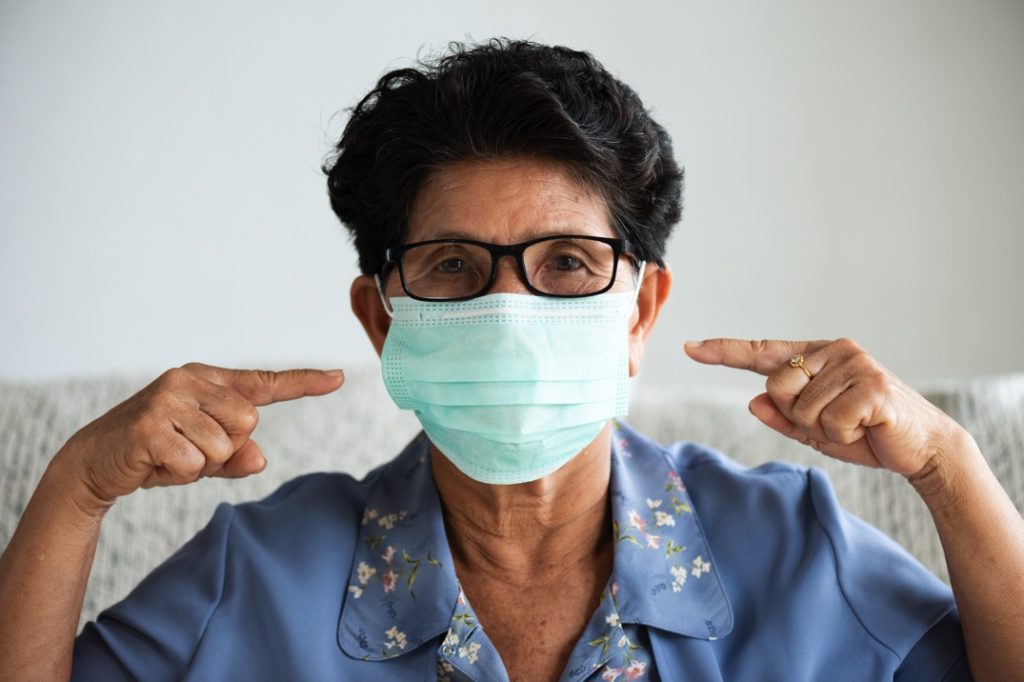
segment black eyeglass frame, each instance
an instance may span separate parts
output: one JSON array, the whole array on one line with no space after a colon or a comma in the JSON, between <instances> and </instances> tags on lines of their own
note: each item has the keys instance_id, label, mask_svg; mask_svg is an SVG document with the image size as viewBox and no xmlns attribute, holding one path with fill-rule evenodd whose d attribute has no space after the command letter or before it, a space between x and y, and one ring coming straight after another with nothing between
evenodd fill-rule
<instances>
[{"instance_id":1,"label":"black eyeglass frame","mask_svg":"<svg viewBox=\"0 0 1024 682\"><path fill-rule=\"evenodd\" d=\"M485 295L493 286L496 279L497 265L500 258L506 255L516 257L520 279L531 293L541 296L556 298L584 298L607 292L615 285L620 256L627 256L637 267L640 261L631 251L632 247L629 241L625 239L575 234L560 234L541 237L515 244L503 245L468 239L452 238L420 241L389 248L385 251L385 265L379 274L382 290L383 284L390 272L389 267L397 267L404 292L412 299L429 302L470 300ZM552 294L538 289L529 281L523 256L525 250L532 245L546 241L554 241L560 239L584 239L605 243L612 247L614 257L613 268L608 284L600 290L583 294ZM413 294L408 288L402 264L402 254L409 249L430 244L467 244L483 248L489 252L491 257L491 272L486 282L480 290L473 294L454 298L424 297Z\"/></svg>"}]
</instances>

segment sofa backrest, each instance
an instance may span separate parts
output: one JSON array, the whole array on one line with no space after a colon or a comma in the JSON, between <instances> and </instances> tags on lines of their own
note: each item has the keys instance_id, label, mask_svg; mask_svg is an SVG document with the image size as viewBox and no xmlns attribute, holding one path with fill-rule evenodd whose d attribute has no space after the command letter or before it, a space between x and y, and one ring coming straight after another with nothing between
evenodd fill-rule
<instances>
[{"instance_id":1,"label":"sofa backrest","mask_svg":"<svg viewBox=\"0 0 1024 682\"><path fill-rule=\"evenodd\" d=\"M337 470L359 477L378 464L392 458L420 429L412 414L398 411L385 393L376 367L346 369L346 384L335 394L261 407L261 419L254 435L268 457L268 467L262 474L242 480L205 479L193 485L140 491L119 501L106 517L79 625L124 596L149 572L208 521L220 501L239 502L263 497L294 476L314 471ZM843 505L894 538L943 579L948 579L937 536L924 506L901 476L836 462L767 429L745 410L750 396L719 392L712 398L687 392L639 391L626 421L662 443L689 440L707 443L749 466L770 460L785 460L826 470ZM153 376L125 375L34 383L0 381L0 546L5 547L48 461L74 432L150 382ZM970 430L1020 510L1024 502L1024 374L931 386L925 395Z\"/></svg>"}]
</instances>

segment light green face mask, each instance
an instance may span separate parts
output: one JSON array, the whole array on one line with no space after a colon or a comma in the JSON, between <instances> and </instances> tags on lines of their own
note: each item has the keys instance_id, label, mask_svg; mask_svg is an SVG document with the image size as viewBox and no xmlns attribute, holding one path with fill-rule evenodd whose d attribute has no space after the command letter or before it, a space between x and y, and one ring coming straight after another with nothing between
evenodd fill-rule
<instances>
[{"instance_id":1,"label":"light green face mask","mask_svg":"<svg viewBox=\"0 0 1024 682\"><path fill-rule=\"evenodd\" d=\"M538 479L558 469L595 439L609 419L627 414L629 398L628 365L628 319L636 302L636 291L572 299L516 294L493 294L460 302L425 302L406 297L392 297L393 318L382 353L382 373L387 390L399 408L414 411L429 438L451 462L470 478L489 484L512 484Z\"/></svg>"}]
</instances>

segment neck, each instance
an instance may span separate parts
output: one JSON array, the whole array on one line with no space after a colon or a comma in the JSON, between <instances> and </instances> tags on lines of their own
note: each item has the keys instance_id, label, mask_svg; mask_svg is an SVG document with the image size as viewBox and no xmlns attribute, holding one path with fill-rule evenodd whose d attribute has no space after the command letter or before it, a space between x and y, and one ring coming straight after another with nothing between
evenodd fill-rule
<instances>
[{"instance_id":1,"label":"neck","mask_svg":"<svg viewBox=\"0 0 1024 682\"><path fill-rule=\"evenodd\" d=\"M448 538L457 567L510 584L536 586L539 580L554 582L583 565L593 565L595 559L610 558L612 547L609 497L610 465L610 426L606 426L594 441L560 469L535 481L510 485L489 485L471 479L460 471L431 444L431 454L433 473L443 508Z\"/></svg>"}]
</instances>

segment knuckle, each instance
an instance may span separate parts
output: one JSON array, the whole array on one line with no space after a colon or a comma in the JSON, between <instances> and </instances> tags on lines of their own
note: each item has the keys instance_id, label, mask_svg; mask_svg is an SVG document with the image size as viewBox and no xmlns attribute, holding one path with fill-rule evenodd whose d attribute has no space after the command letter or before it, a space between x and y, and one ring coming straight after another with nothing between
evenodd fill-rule
<instances>
[{"instance_id":1,"label":"knuckle","mask_svg":"<svg viewBox=\"0 0 1024 682\"><path fill-rule=\"evenodd\" d=\"M881 365L873 358L865 353L860 353L855 359L857 368L861 373L870 374L884 374L885 372Z\"/></svg>"},{"instance_id":2,"label":"knuckle","mask_svg":"<svg viewBox=\"0 0 1024 682\"><path fill-rule=\"evenodd\" d=\"M830 379L827 377L815 377L806 384L801 390L797 401L805 406L810 405L817 404L823 395L829 390L830 386L825 383Z\"/></svg>"},{"instance_id":3,"label":"knuckle","mask_svg":"<svg viewBox=\"0 0 1024 682\"><path fill-rule=\"evenodd\" d=\"M850 445L854 443L860 438L854 429L845 429L837 432L834 442L844 445Z\"/></svg>"},{"instance_id":4,"label":"knuckle","mask_svg":"<svg viewBox=\"0 0 1024 682\"><path fill-rule=\"evenodd\" d=\"M278 379L282 379L288 383L303 383L309 380L309 378L320 373L318 370L306 369L291 369L280 372L277 371Z\"/></svg>"},{"instance_id":5,"label":"knuckle","mask_svg":"<svg viewBox=\"0 0 1024 682\"><path fill-rule=\"evenodd\" d=\"M781 390L783 388L784 380L780 373L773 373L766 379L765 384L766 392L770 395L777 395Z\"/></svg>"},{"instance_id":6,"label":"knuckle","mask_svg":"<svg viewBox=\"0 0 1024 682\"><path fill-rule=\"evenodd\" d=\"M845 350L845 354L857 367L873 367L878 365L873 359L862 347L851 340Z\"/></svg>"},{"instance_id":7,"label":"knuckle","mask_svg":"<svg viewBox=\"0 0 1024 682\"><path fill-rule=\"evenodd\" d=\"M218 428L216 433L212 435L209 441L210 452L205 452L204 454L208 460L212 460L219 463L227 459L234 451L234 445L229 436Z\"/></svg>"},{"instance_id":8,"label":"knuckle","mask_svg":"<svg viewBox=\"0 0 1024 682\"><path fill-rule=\"evenodd\" d=\"M177 401L173 394L173 387L166 385L161 388L150 395L147 404L147 408L152 409L157 409L170 407Z\"/></svg>"},{"instance_id":9,"label":"knuckle","mask_svg":"<svg viewBox=\"0 0 1024 682\"><path fill-rule=\"evenodd\" d=\"M845 389L853 385L857 379L857 371L848 365L844 364L837 368L838 379L837 384L841 386Z\"/></svg>"},{"instance_id":10,"label":"knuckle","mask_svg":"<svg viewBox=\"0 0 1024 682\"><path fill-rule=\"evenodd\" d=\"M127 426L128 437L131 442L140 443L147 443L153 441L157 436L159 432L157 421L148 415L144 414L141 417L130 422Z\"/></svg>"},{"instance_id":11,"label":"knuckle","mask_svg":"<svg viewBox=\"0 0 1024 682\"><path fill-rule=\"evenodd\" d=\"M277 380L277 374L275 371L262 369L252 370L256 381L266 386L273 386Z\"/></svg>"},{"instance_id":12,"label":"knuckle","mask_svg":"<svg viewBox=\"0 0 1024 682\"><path fill-rule=\"evenodd\" d=\"M861 351L860 346L852 339L848 337L840 337L834 342L838 347L851 352Z\"/></svg>"},{"instance_id":13,"label":"knuckle","mask_svg":"<svg viewBox=\"0 0 1024 682\"><path fill-rule=\"evenodd\" d=\"M194 384L196 377L187 370L177 367L166 370L153 384L152 389L149 393L152 398L169 399L173 393L182 393L190 389Z\"/></svg>"},{"instance_id":14,"label":"knuckle","mask_svg":"<svg viewBox=\"0 0 1024 682\"><path fill-rule=\"evenodd\" d=\"M167 443L165 467L174 474L176 480L187 483L196 480L201 474L207 459L200 454L194 446L190 446L183 443Z\"/></svg>"},{"instance_id":15,"label":"knuckle","mask_svg":"<svg viewBox=\"0 0 1024 682\"><path fill-rule=\"evenodd\" d=\"M177 406L178 400L170 390L159 390L148 396L142 408L142 412L136 421L145 423L147 428L151 428L157 425L161 419L161 415L166 415L168 414ZM166 416L162 417L166 420Z\"/></svg>"},{"instance_id":16,"label":"knuckle","mask_svg":"<svg viewBox=\"0 0 1024 682\"><path fill-rule=\"evenodd\" d=\"M167 387L177 387L183 385L189 378L190 372L180 367L176 367L166 370L160 377L160 384Z\"/></svg>"},{"instance_id":17,"label":"knuckle","mask_svg":"<svg viewBox=\"0 0 1024 682\"><path fill-rule=\"evenodd\" d=\"M839 418L834 409L825 409L820 416L820 421L824 429L833 428L839 426Z\"/></svg>"},{"instance_id":18,"label":"knuckle","mask_svg":"<svg viewBox=\"0 0 1024 682\"><path fill-rule=\"evenodd\" d=\"M872 373L867 381L867 384L871 391L875 393L885 394L891 392L893 387L892 382L889 377L882 373Z\"/></svg>"},{"instance_id":19,"label":"knuckle","mask_svg":"<svg viewBox=\"0 0 1024 682\"><path fill-rule=\"evenodd\" d=\"M183 442L179 439L180 434L174 429L166 429L159 432L150 434L149 442L153 447L155 455L159 455L161 460L174 461L184 461L190 453L188 449Z\"/></svg>"},{"instance_id":20,"label":"knuckle","mask_svg":"<svg viewBox=\"0 0 1024 682\"><path fill-rule=\"evenodd\" d=\"M826 411L822 414L820 419L823 432L830 441L839 443L848 444L849 431L844 427L836 415Z\"/></svg>"},{"instance_id":21,"label":"knuckle","mask_svg":"<svg viewBox=\"0 0 1024 682\"><path fill-rule=\"evenodd\" d=\"M250 404L246 403L245 407L243 407L238 416L240 426L249 431L253 431L259 423L260 415L256 407Z\"/></svg>"},{"instance_id":22,"label":"knuckle","mask_svg":"<svg viewBox=\"0 0 1024 682\"><path fill-rule=\"evenodd\" d=\"M794 421L799 425L804 426L810 426L814 424L815 420L813 411L808 401L798 401L794 406L792 412Z\"/></svg>"},{"instance_id":23,"label":"knuckle","mask_svg":"<svg viewBox=\"0 0 1024 682\"><path fill-rule=\"evenodd\" d=\"M203 469L202 465L191 464L179 470L177 480L182 484L186 484L194 482L198 480L202 477Z\"/></svg>"}]
</instances>

